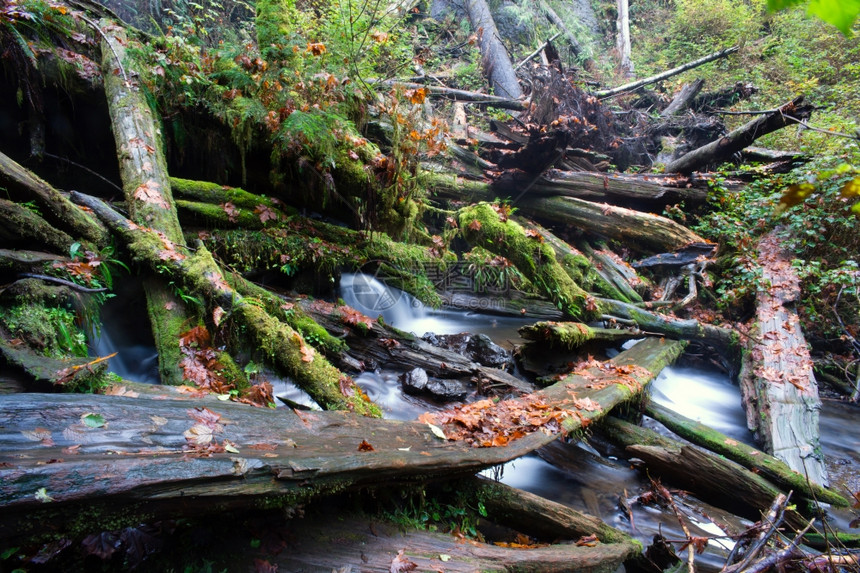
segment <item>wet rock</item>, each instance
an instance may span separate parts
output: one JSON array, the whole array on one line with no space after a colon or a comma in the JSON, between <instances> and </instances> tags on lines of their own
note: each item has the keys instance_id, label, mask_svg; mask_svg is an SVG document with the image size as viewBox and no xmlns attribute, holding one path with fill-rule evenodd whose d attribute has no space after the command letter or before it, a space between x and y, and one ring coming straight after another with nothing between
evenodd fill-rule
<instances>
[{"instance_id":1,"label":"wet rock","mask_svg":"<svg viewBox=\"0 0 860 573\"><path fill-rule=\"evenodd\" d=\"M463 399L468 393L469 389L465 383L457 380L444 380L429 377L426 371L421 368L416 368L411 371L403 374L399 378L404 392L414 395L429 395L440 401L450 401Z\"/></svg>"},{"instance_id":2,"label":"wet rock","mask_svg":"<svg viewBox=\"0 0 860 573\"><path fill-rule=\"evenodd\" d=\"M513 365L511 353L507 350L493 342L487 335L481 334L462 333L447 335L440 335L432 333L426 333L422 338L429 343L458 353L466 357L473 362L476 362L484 366L510 371Z\"/></svg>"}]
</instances>

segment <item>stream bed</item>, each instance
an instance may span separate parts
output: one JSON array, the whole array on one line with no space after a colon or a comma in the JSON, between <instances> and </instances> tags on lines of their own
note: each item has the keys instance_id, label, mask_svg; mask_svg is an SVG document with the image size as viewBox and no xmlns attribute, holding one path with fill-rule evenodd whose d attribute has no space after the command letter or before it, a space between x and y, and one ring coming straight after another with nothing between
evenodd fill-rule
<instances>
[{"instance_id":1,"label":"stream bed","mask_svg":"<svg viewBox=\"0 0 860 573\"><path fill-rule=\"evenodd\" d=\"M484 472L487 476L598 517L649 545L658 533L672 541L685 538L674 514L667 509L630 502L648 487L647 479L620 453L607 444L592 443L588 438L578 443L569 443L559 440L537 452ZM516 328L534 321L526 317L493 315L455 309L429 310L413 298L366 275L344 275L339 294L347 304L374 318L381 315L387 324L419 336L429 332L436 334L483 333L508 350L522 342ZM721 371L688 366L672 366L665 369L651 385L652 398L660 404L707 425L739 441L754 445L754 439L746 427L739 388ZM149 383L157 380L156 355L140 326L133 322L139 313L119 297L106 305L102 335L92 346L93 354L103 355L118 351L109 367L125 378ZM860 426L856 422L860 407L826 399L821 412L821 445L827 459L831 483L842 493L860 491ZM358 375L355 380L383 410L385 417L404 420L417 418L421 413L446 407L402 392L398 372L383 369ZM749 526L749 522L687 496L677 496L693 535L722 536L724 530L737 531ZM726 538L712 540L700 565L717 569L723 565L732 543ZM307 396L288 381L271 377L277 395L313 407ZM850 511L828 511L828 521L836 530L849 531L849 522L856 517ZM648 418L642 422L657 431L670 434L662 425Z\"/></svg>"}]
</instances>

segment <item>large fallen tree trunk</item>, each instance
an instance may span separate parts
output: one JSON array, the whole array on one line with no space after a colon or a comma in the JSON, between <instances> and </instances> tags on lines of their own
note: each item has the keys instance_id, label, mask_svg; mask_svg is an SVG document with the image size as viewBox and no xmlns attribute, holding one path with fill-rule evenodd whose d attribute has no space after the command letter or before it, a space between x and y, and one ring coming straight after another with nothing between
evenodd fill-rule
<instances>
[{"instance_id":1,"label":"large fallen tree trunk","mask_svg":"<svg viewBox=\"0 0 860 573\"><path fill-rule=\"evenodd\" d=\"M764 444L764 449L783 461L792 469L817 484L827 485L827 474L819 442L819 414L821 402L809 352L794 305L800 295L799 279L791 266L790 258L780 245L780 230L776 229L761 239L758 246L759 262L762 266L762 277L757 295L756 323L740 380L749 427Z\"/></svg>"},{"instance_id":2,"label":"large fallen tree trunk","mask_svg":"<svg viewBox=\"0 0 860 573\"><path fill-rule=\"evenodd\" d=\"M690 243L707 242L690 230L669 219L660 216L605 204L599 204L570 197L537 198L527 196L517 200L516 205L522 213L557 224L570 224L586 232L599 236L626 241L639 249L660 252L673 251Z\"/></svg>"},{"instance_id":3,"label":"large fallen tree trunk","mask_svg":"<svg viewBox=\"0 0 860 573\"><path fill-rule=\"evenodd\" d=\"M696 149L669 163L665 166L665 171L671 173L682 173L686 174L708 165L722 163L760 137L789 125L797 123L809 118L814 106L804 103L803 95L798 97L767 114L761 116L747 123L715 141Z\"/></svg>"},{"instance_id":4,"label":"large fallen tree trunk","mask_svg":"<svg viewBox=\"0 0 860 573\"><path fill-rule=\"evenodd\" d=\"M466 406L488 425L508 408L526 412L538 406L542 425L513 420L496 434L506 440L504 447L469 447L453 413L437 424L450 439L442 439L424 423L374 419L341 412L304 412L259 408L208 398L192 400L174 387L141 387L139 395L125 391L126 396L20 394L4 398L0 425L0 540L49 538L56 532L98 530L109 521L118 528L163 518L217 513L259 502L268 507L292 507L313 498L352 487L378 485L470 473L520 457L605 415L615 405L634 398L659 371L678 356L684 344L656 340L641 342L600 367L569 375L549 388L520 399ZM550 412L559 423L548 425Z\"/></svg>"}]
</instances>

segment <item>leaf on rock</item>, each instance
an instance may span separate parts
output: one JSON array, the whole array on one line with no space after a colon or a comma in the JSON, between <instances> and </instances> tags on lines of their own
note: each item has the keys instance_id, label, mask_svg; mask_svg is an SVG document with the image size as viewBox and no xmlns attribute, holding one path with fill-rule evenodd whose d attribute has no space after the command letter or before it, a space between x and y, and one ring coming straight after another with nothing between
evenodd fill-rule
<instances>
[{"instance_id":1,"label":"leaf on rock","mask_svg":"<svg viewBox=\"0 0 860 573\"><path fill-rule=\"evenodd\" d=\"M443 430L437 426L428 422L427 424L432 433L438 438L444 440L448 439Z\"/></svg>"},{"instance_id":2,"label":"leaf on rock","mask_svg":"<svg viewBox=\"0 0 860 573\"><path fill-rule=\"evenodd\" d=\"M358 451L361 452L368 452L375 451L375 449L370 443L365 440L362 440L358 447Z\"/></svg>"}]
</instances>

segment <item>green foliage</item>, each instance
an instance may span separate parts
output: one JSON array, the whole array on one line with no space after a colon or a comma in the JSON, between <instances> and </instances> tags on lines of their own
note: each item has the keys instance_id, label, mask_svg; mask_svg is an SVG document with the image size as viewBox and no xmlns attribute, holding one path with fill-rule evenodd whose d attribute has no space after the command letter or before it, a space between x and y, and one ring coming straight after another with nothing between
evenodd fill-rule
<instances>
[{"instance_id":1,"label":"green foliage","mask_svg":"<svg viewBox=\"0 0 860 573\"><path fill-rule=\"evenodd\" d=\"M756 33L757 29L763 22L761 16L762 5L760 1L748 2L740 0L677 0L675 13L670 32L673 51L681 53L686 50L688 60L694 55L707 53L745 41Z\"/></svg>"},{"instance_id":2,"label":"green foliage","mask_svg":"<svg viewBox=\"0 0 860 573\"><path fill-rule=\"evenodd\" d=\"M19 338L35 350L53 358L62 358L68 356L86 357L88 353L85 335L76 322L75 313L67 309L58 307L47 307L35 304L26 304L0 309L0 323L15 338Z\"/></svg>"},{"instance_id":3,"label":"green foliage","mask_svg":"<svg viewBox=\"0 0 860 573\"><path fill-rule=\"evenodd\" d=\"M852 27L860 11L860 0L810 0L806 10L811 14L816 16L838 28L844 35L848 36L852 35ZM803 4L805 0L767 0L768 10L777 11Z\"/></svg>"}]
</instances>

